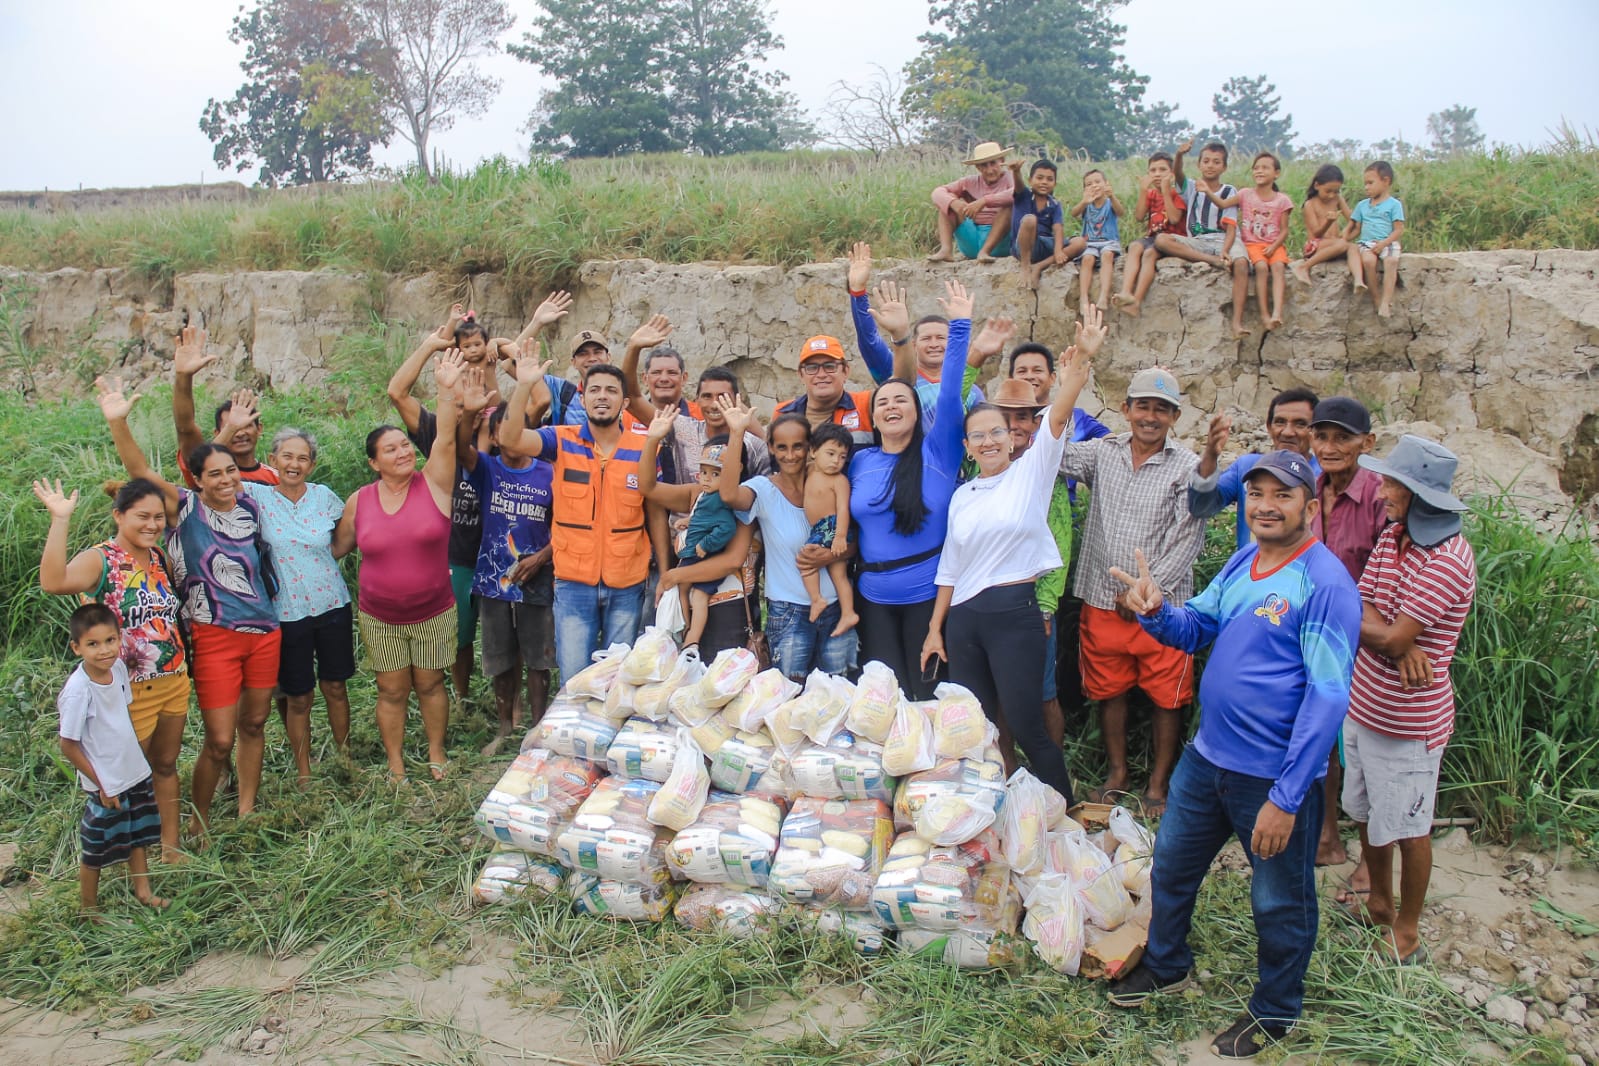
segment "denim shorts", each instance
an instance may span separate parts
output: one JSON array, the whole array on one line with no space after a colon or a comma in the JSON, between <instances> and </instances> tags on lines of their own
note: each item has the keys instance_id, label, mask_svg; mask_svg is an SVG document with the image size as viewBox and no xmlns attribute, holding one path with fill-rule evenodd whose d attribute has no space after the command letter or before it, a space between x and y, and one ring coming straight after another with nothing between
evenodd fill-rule
<instances>
[{"instance_id":1,"label":"denim shorts","mask_svg":"<svg viewBox=\"0 0 1599 1066\"><path fill-rule=\"evenodd\" d=\"M837 638L830 635L839 622L840 608L836 602L830 604L814 623L809 620L809 605L768 600L765 629L775 665L788 677L802 682L814 668L829 674L842 675L854 669L857 649L857 637L855 629Z\"/></svg>"}]
</instances>

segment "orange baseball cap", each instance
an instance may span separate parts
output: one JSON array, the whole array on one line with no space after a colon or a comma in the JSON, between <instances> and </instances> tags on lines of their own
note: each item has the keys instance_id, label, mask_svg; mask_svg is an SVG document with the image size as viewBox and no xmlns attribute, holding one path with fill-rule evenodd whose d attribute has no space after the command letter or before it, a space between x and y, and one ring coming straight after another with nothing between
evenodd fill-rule
<instances>
[{"instance_id":1,"label":"orange baseball cap","mask_svg":"<svg viewBox=\"0 0 1599 1066\"><path fill-rule=\"evenodd\" d=\"M813 358L829 358L844 362L847 358L840 341L834 337L826 335L818 335L810 338L802 345L799 360L800 365Z\"/></svg>"}]
</instances>

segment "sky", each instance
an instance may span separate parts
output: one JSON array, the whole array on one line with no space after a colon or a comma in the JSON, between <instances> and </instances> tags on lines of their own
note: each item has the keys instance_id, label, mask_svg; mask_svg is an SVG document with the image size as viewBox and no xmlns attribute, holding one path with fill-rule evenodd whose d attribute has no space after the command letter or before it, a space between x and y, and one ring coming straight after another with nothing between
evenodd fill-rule
<instances>
[{"instance_id":1,"label":"sky","mask_svg":"<svg viewBox=\"0 0 1599 1066\"><path fill-rule=\"evenodd\" d=\"M1497 0L1390 0L1360 25L1338 16L1352 8L1290 1L1248 11L1239 28L1215 34L1215 47L1196 47L1187 15L1197 7L1191 0L1132 0L1120 10L1129 64L1150 78L1146 100L1174 102L1182 116L1200 126L1211 120L1210 97L1230 76L1264 74L1275 84L1302 144L1351 137L1370 142L1395 135L1425 143L1427 114L1458 103L1478 108L1478 123L1490 141L1531 147L1545 142L1562 120L1599 137L1599 77L1594 74L1592 47L1599 34L1599 5L1590 0L1539 0L1534 18ZM243 49L226 38L237 5L229 0L51 0L0 0L0 100L5 100L4 153L0 153L0 190L25 190L133 186L254 179L254 173L219 172L196 122L208 98L228 99L238 87ZM866 82L875 63L896 71L919 50L916 37L927 29L928 0L769 0L774 26L786 45L770 59L809 113L819 111L837 82ZM547 82L535 68L501 53L481 63L505 84L490 111L435 137L434 148L456 168L499 153L520 159L529 141L520 128ZM412 156L410 145L397 137L377 154L381 164L404 165ZM519 18L513 40L530 24L533 0L508 0ZM1225 4L1202 5L1221 17Z\"/></svg>"}]
</instances>

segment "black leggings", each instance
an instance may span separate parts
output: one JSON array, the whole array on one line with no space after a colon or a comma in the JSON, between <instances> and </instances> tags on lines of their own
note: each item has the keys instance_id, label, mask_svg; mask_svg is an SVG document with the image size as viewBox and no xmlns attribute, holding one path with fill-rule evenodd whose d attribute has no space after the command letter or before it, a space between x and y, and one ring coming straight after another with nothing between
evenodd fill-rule
<instances>
[{"instance_id":1,"label":"black leggings","mask_svg":"<svg viewBox=\"0 0 1599 1066\"><path fill-rule=\"evenodd\" d=\"M1001 711L1035 776L1057 790L1070 806L1074 799L1062 750L1048 737L1042 713L1042 679L1038 664L1045 654L1046 638L1033 582L992 587L950 609L946 623L945 640L951 680L969 689L979 699L989 717L997 720Z\"/></svg>"},{"instance_id":2,"label":"black leggings","mask_svg":"<svg viewBox=\"0 0 1599 1066\"><path fill-rule=\"evenodd\" d=\"M905 605L890 605L876 603L857 592L856 607L860 620L856 630L859 635L859 659L862 666L869 661L881 661L893 671L907 697L913 701L931 700L937 683L948 678L947 668L935 658L937 669L930 680L924 680L919 661L930 623L934 604L933 599Z\"/></svg>"}]
</instances>

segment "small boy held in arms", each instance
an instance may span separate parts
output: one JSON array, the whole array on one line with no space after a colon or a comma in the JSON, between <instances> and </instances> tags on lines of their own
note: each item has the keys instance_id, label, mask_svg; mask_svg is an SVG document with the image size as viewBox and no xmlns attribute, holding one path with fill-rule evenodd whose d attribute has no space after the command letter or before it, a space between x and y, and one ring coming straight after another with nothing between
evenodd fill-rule
<instances>
[{"instance_id":1,"label":"small boy held in arms","mask_svg":"<svg viewBox=\"0 0 1599 1066\"><path fill-rule=\"evenodd\" d=\"M711 445L702 451L696 477L699 492L689 512L688 523L678 555L679 565L692 564L721 551L733 538L737 525L733 511L721 498L718 486L723 468L723 445ZM691 584L688 591L684 648L699 645L707 620L710 598L722 583L722 579ZM653 435L656 431L656 423L663 421L658 417L649 429ZM675 412L670 412L671 420L675 423Z\"/></svg>"},{"instance_id":2,"label":"small boy held in arms","mask_svg":"<svg viewBox=\"0 0 1599 1066\"><path fill-rule=\"evenodd\" d=\"M1011 220L1011 244L1028 287L1036 289L1043 270L1052 265L1059 266L1066 264L1063 207L1053 194L1057 179L1056 165L1047 159L1036 160L1029 169L1028 188L1024 191L1020 177L1023 160L1017 159L1007 163L1016 189Z\"/></svg>"},{"instance_id":3,"label":"small boy held in arms","mask_svg":"<svg viewBox=\"0 0 1599 1066\"><path fill-rule=\"evenodd\" d=\"M1009 241L1015 186L1013 176L1004 163L1009 150L994 142L982 142L964 164L976 168L976 173L934 189L930 198L938 213L939 251L927 258L931 262L953 261L956 244L963 256L987 263L1010 253Z\"/></svg>"},{"instance_id":4,"label":"small boy held in arms","mask_svg":"<svg viewBox=\"0 0 1599 1066\"><path fill-rule=\"evenodd\" d=\"M1185 226L1185 204L1170 153L1159 151L1149 157L1146 175L1141 178L1135 217L1146 224L1146 234L1129 246L1122 288L1113 298L1113 302L1125 313L1136 316L1155 278L1156 265L1161 253L1157 249L1156 240L1163 233L1180 234Z\"/></svg>"},{"instance_id":5,"label":"small boy held in arms","mask_svg":"<svg viewBox=\"0 0 1599 1066\"><path fill-rule=\"evenodd\" d=\"M139 902L156 910L168 907L168 901L153 894L148 873L147 849L160 842L160 818L153 789L151 771L136 737L129 713L132 695L127 668L121 658L121 634L117 615L103 603L88 603L74 610L69 623L70 648L81 660L58 696L60 750L77 771L78 782L88 795L80 826L80 912L91 920L97 912L101 869L116 863L128 863L134 893Z\"/></svg>"},{"instance_id":6,"label":"small boy held in arms","mask_svg":"<svg viewBox=\"0 0 1599 1066\"><path fill-rule=\"evenodd\" d=\"M1096 263L1101 277L1098 305L1104 308L1112 285L1116 256L1123 251L1119 236L1119 219L1125 212L1102 171L1094 169L1083 175L1083 197L1071 210L1072 217L1082 219L1082 233L1067 244L1065 258L1079 262L1080 307L1090 303L1090 294Z\"/></svg>"},{"instance_id":7,"label":"small boy held in arms","mask_svg":"<svg viewBox=\"0 0 1599 1066\"><path fill-rule=\"evenodd\" d=\"M1402 202L1390 193L1395 174L1392 167L1387 161L1377 161L1365 169L1363 176L1366 197L1357 204L1344 235L1351 245L1348 251L1350 270L1357 277L1355 289L1370 289L1379 317L1390 317L1397 283L1397 269L1405 220ZM1382 295L1378 298L1376 285L1380 262L1382 266Z\"/></svg>"},{"instance_id":8,"label":"small boy held in arms","mask_svg":"<svg viewBox=\"0 0 1599 1066\"><path fill-rule=\"evenodd\" d=\"M809 465L804 488L804 510L813 527L806 543L828 547L838 556L846 550L850 532L850 488L847 471L852 440L849 431L837 424L825 423L814 428L811 435ZM840 619L831 636L840 636L854 627L859 621L854 605L847 565L841 558L826 566L839 600ZM810 620L814 622L828 607L821 593L820 575L814 570L801 566L801 576L810 599Z\"/></svg>"}]
</instances>

